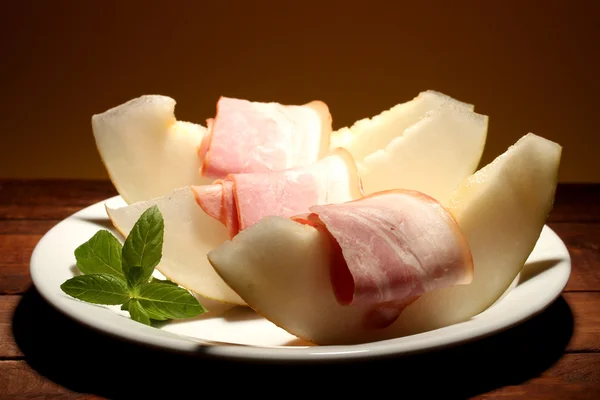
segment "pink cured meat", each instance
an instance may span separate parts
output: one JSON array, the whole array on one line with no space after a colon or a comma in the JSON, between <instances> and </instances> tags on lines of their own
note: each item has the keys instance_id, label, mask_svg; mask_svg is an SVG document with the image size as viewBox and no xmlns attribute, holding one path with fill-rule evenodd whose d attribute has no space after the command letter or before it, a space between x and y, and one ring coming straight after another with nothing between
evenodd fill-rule
<instances>
[{"instance_id":1,"label":"pink cured meat","mask_svg":"<svg viewBox=\"0 0 600 400\"><path fill-rule=\"evenodd\" d=\"M238 216L237 205L235 200L234 189L234 182L228 179L224 179L222 183L223 191L223 212L224 214L221 218L221 222L223 222L227 228L230 236L231 237L235 236L239 231L239 221Z\"/></svg>"},{"instance_id":2,"label":"pink cured meat","mask_svg":"<svg viewBox=\"0 0 600 400\"><path fill-rule=\"evenodd\" d=\"M209 185L195 186L194 191L196 201L204 211L205 213L222 222L225 224L225 217L223 197L223 189L222 180L216 180L213 184Z\"/></svg>"},{"instance_id":3,"label":"pink cured meat","mask_svg":"<svg viewBox=\"0 0 600 400\"><path fill-rule=\"evenodd\" d=\"M223 178L232 173L242 173L276 171L308 165L323 157L328 150L332 124L332 119L327 105L320 101L314 101L304 105L284 105L272 102L265 103L225 97L221 97L217 104L216 118L207 120L208 133L203 139L198 151L199 156L202 162L201 175L216 178Z\"/></svg>"},{"instance_id":4,"label":"pink cured meat","mask_svg":"<svg viewBox=\"0 0 600 400\"><path fill-rule=\"evenodd\" d=\"M331 154L308 166L274 172L260 173L231 174L217 183L220 189L198 186L193 188L197 202L207 214L220 221L227 227L231 237L235 236L239 231L248 228L264 217L270 215L288 217L307 212L312 205L345 202L362 197L362 190L355 162L347 151L341 148L334 150ZM221 199L221 208L216 208L215 203L219 189L222 194Z\"/></svg>"},{"instance_id":5,"label":"pink cured meat","mask_svg":"<svg viewBox=\"0 0 600 400\"><path fill-rule=\"evenodd\" d=\"M395 321L405 307L428 291L460 284L469 284L473 278L473 262L469 246L453 217L435 200L419 192L404 190L391 190L367 196L361 199L340 204L318 205L310 207L311 215L294 219L303 223L323 224L337 244L343 256L332 263L331 276L334 293L340 304L370 304L372 312L365 318L365 326L373 328L385 327Z\"/></svg>"}]
</instances>

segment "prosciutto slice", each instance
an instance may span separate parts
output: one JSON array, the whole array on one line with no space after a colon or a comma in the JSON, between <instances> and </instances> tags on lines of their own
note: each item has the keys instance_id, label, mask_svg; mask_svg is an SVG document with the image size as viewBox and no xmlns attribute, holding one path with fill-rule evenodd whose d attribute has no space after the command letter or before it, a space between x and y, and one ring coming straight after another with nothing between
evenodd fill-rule
<instances>
[{"instance_id":1,"label":"prosciutto slice","mask_svg":"<svg viewBox=\"0 0 600 400\"><path fill-rule=\"evenodd\" d=\"M227 227L231 238L239 232L251 226L265 216L274 215L288 218L309 211L309 206L345 202L362 197L362 189L355 162L346 149L338 148L322 159L307 166L272 172L230 174L224 179L215 181L212 185L198 186L192 187L197 203L207 214L220 221Z\"/></svg>"},{"instance_id":2,"label":"prosciutto slice","mask_svg":"<svg viewBox=\"0 0 600 400\"><path fill-rule=\"evenodd\" d=\"M284 105L272 102L253 102L237 98L220 97L215 118L206 120L208 130L199 147L198 154L202 163L200 175L217 179L223 178L230 173L239 173L277 171L308 165L323 157L328 152L330 136L332 129L332 117L326 104L320 101L313 101L304 105Z\"/></svg>"},{"instance_id":3,"label":"prosciutto slice","mask_svg":"<svg viewBox=\"0 0 600 400\"><path fill-rule=\"evenodd\" d=\"M383 328L395 321L404 308L426 292L455 285L471 283L473 276L473 261L467 241L450 213L434 199L419 192L406 190L393 190L373 194L357 200L344 203L311 206L309 215L292 217L296 221L327 229L335 246L331 262L330 276L333 289L338 303L345 305L369 306L370 311L365 318L364 325L369 328Z\"/></svg>"}]
</instances>

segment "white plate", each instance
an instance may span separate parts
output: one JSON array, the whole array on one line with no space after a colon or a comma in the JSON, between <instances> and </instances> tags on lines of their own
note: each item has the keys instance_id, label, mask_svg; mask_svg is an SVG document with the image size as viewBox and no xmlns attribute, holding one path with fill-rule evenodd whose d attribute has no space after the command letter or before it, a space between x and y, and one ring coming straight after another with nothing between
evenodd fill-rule
<instances>
[{"instance_id":1,"label":"white plate","mask_svg":"<svg viewBox=\"0 0 600 400\"><path fill-rule=\"evenodd\" d=\"M100 202L78 212L57 224L38 243L31 257L31 274L34 284L41 295L61 312L82 323L105 333L136 342L171 350L236 359L281 361L300 360L339 360L362 359L411 353L459 344L504 330L541 312L559 296L570 276L571 264L569 253L563 241L546 225L521 274L503 297L487 310L466 322L411 336L357 345L329 346L314 346L301 341L245 307L225 308L188 320L169 322L160 328L150 327L133 321L116 306L98 306L76 300L63 293L59 286L76 273L74 250L100 229L109 229L119 237L107 217L104 206L105 202ZM105 200L112 206L125 204L120 196Z\"/></svg>"}]
</instances>

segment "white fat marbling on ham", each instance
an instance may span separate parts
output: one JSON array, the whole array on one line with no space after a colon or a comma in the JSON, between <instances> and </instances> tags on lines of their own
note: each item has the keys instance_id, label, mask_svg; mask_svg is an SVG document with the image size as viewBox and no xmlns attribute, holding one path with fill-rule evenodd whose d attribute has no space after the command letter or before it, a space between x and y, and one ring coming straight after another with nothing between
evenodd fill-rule
<instances>
[{"instance_id":1,"label":"white fat marbling on ham","mask_svg":"<svg viewBox=\"0 0 600 400\"><path fill-rule=\"evenodd\" d=\"M399 190L394 190L367 196L359 200L341 204L315 205L309 209L327 229L341 250L347 271L345 275L339 272L340 265L332 265L332 286L340 304L373 304L372 312L365 320L365 326L378 327L387 326L397 318L405 307L426 292L440 288L471 282L473 271L472 257L467 242L451 215L435 200L419 192ZM315 217L308 217L314 221Z\"/></svg>"},{"instance_id":2,"label":"white fat marbling on ham","mask_svg":"<svg viewBox=\"0 0 600 400\"><path fill-rule=\"evenodd\" d=\"M258 173L229 174L225 179L216 181L221 188L221 207L217 210L215 203L219 190L214 188L194 187L196 200L205 212L226 225L231 237L235 236L238 232L251 226L266 216L271 215L289 217L302 213L308 212L310 206L324 204L347 202L362 197L360 181L354 161L345 149L337 149L329 155L318 161L307 166L294 168L282 171Z\"/></svg>"},{"instance_id":3,"label":"white fat marbling on ham","mask_svg":"<svg viewBox=\"0 0 600 400\"><path fill-rule=\"evenodd\" d=\"M303 105L284 105L272 102L265 103L225 97L221 97L217 104L216 118L207 120L208 133L200 145L198 154L202 161L201 175L209 177L222 178L231 173L239 173L277 171L311 164L321 158L328 149L331 130L331 116L327 107L323 102L316 101Z\"/></svg>"}]
</instances>

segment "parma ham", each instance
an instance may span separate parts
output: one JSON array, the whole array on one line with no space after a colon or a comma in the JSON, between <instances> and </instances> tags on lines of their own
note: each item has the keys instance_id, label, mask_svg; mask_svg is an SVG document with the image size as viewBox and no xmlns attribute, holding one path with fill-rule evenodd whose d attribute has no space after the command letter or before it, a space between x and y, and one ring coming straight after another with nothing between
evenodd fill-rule
<instances>
[{"instance_id":1,"label":"parma ham","mask_svg":"<svg viewBox=\"0 0 600 400\"><path fill-rule=\"evenodd\" d=\"M220 221L227 227L231 238L239 232L251 226L265 216L274 215L288 217L307 212L310 206L345 202L362 197L362 188L355 162L346 149L338 148L322 159L307 166L271 172L230 174L225 179L217 180L211 185L197 186L193 187L197 203L207 214Z\"/></svg>"},{"instance_id":2,"label":"parma ham","mask_svg":"<svg viewBox=\"0 0 600 400\"><path fill-rule=\"evenodd\" d=\"M421 192L406 190L393 190L377 193L354 201L309 207L312 213L305 219L296 217L295 220L325 227L334 241L334 248L342 255L334 254L331 265L331 283L338 302L345 305L364 304L374 306L365 318L365 326L384 327L395 321L403 309L424 293L440 288L469 283L473 280L473 261L468 244L454 219L439 202Z\"/></svg>"},{"instance_id":3,"label":"parma ham","mask_svg":"<svg viewBox=\"0 0 600 400\"><path fill-rule=\"evenodd\" d=\"M200 170L202 176L216 179L223 178L229 174L276 171L309 165L320 159L328 152L332 127L332 117L326 104L321 101L315 101L302 105L284 105L273 102L255 102L247 100L225 97L220 97L215 118L207 119L207 132L198 148L198 155L202 163Z\"/></svg>"}]
</instances>

